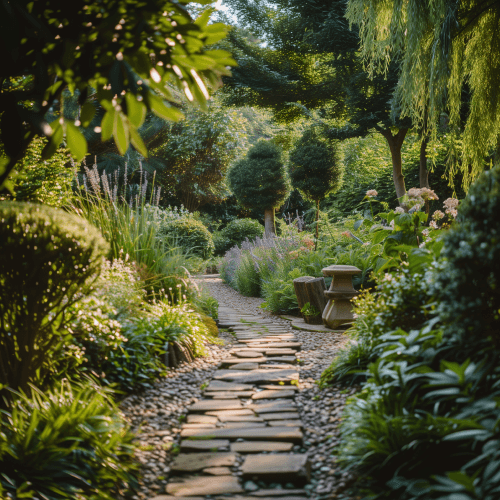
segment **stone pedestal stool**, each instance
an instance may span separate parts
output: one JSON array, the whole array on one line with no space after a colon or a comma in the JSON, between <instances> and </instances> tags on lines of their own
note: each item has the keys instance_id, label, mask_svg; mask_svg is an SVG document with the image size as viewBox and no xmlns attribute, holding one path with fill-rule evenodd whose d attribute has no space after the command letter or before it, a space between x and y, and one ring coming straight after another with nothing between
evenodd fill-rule
<instances>
[{"instance_id":1,"label":"stone pedestal stool","mask_svg":"<svg viewBox=\"0 0 500 500\"><path fill-rule=\"evenodd\" d=\"M358 293L354 288L352 282L353 275L359 274L363 271L353 266L343 265L333 265L322 269L323 275L332 277L332 282L329 290L323 292L328 300L322 316L323 324L328 327L334 329L343 324L352 322L354 318L353 316L351 299L355 297Z\"/></svg>"}]
</instances>

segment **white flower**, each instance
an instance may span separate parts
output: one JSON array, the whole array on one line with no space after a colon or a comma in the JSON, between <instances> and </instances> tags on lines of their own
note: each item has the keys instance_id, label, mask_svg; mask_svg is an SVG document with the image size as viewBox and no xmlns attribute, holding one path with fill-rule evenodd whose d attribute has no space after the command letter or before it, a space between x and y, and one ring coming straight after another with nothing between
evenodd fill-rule
<instances>
[{"instance_id":1,"label":"white flower","mask_svg":"<svg viewBox=\"0 0 500 500\"><path fill-rule=\"evenodd\" d=\"M433 222L432 220L429 224L430 227L434 229L438 229L437 222L433 220Z\"/></svg>"},{"instance_id":2,"label":"white flower","mask_svg":"<svg viewBox=\"0 0 500 500\"><path fill-rule=\"evenodd\" d=\"M459 204L459 200L455 198L448 198L443 202L443 206L447 209L455 209L457 208Z\"/></svg>"},{"instance_id":3,"label":"white flower","mask_svg":"<svg viewBox=\"0 0 500 500\"><path fill-rule=\"evenodd\" d=\"M404 208L400 206L399 206L393 211L397 214L400 214L405 213Z\"/></svg>"},{"instance_id":4,"label":"white flower","mask_svg":"<svg viewBox=\"0 0 500 500\"><path fill-rule=\"evenodd\" d=\"M433 213L432 218L432 219L437 220L435 221L443 219L445 215L442 211L438 210L437 210Z\"/></svg>"},{"instance_id":5,"label":"white flower","mask_svg":"<svg viewBox=\"0 0 500 500\"><path fill-rule=\"evenodd\" d=\"M378 194L379 193L375 190L369 190L366 192L366 196L369 197L376 197Z\"/></svg>"}]
</instances>

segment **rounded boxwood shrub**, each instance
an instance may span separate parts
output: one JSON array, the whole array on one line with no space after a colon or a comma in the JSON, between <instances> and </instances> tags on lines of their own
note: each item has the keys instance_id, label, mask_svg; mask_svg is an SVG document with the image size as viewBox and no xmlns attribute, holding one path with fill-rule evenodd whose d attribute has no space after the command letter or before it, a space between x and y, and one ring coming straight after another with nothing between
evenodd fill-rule
<instances>
[{"instance_id":1,"label":"rounded boxwood shrub","mask_svg":"<svg viewBox=\"0 0 500 500\"><path fill-rule=\"evenodd\" d=\"M29 383L43 378L50 369L50 364L56 357L52 355L64 344L63 334L70 321L65 312L79 297L81 292L99 275L103 258L110 248L97 229L82 218L51 207L29 203L1 202L0 207L0 306L0 386L26 390Z\"/></svg>"},{"instance_id":2,"label":"rounded boxwood shrub","mask_svg":"<svg viewBox=\"0 0 500 500\"><path fill-rule=\"evenodd\" d=\"M166 223L162 228L162 234L168 238L176 239L176 244L194 254L206 259L211 257L214 253L215 248L213 243L212 236L208 230L200 221L190 218L183 218Z\"/></svg>"},{"instance_id":3,"label":"rounded boxwood shrub","mask_svg":"<svg viewBox=\"0 0 500 500\"><path fill-rule=\"evenodd\" d=\"M258 237L262 237L264 233L264 228L258 221L247 218L242 219L236 219L232 221L221 231L217 240L218 244L216 250L216 255L223 255L231 248L237 245L240 246L245 239L252 241Z\"/></svg>"}]
</instances>

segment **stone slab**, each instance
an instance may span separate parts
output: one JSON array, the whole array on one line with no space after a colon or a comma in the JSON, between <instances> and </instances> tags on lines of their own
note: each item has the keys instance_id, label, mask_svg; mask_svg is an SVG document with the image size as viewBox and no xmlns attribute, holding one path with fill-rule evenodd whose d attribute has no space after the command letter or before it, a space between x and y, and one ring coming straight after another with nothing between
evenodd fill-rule
<instances>
[{"instance_id":1,"label":"stone slab","mask_svg":"<svg viewBox=\"0 0 500 500\"><path fill-rule=\"evenodd\" d=\"M246 370L250 371L252 370L256 370L260 367L258 363L252 363L248 362L244 363L239 362L238 364L234 364L234 365L228 368L231 370Z\"/></svg>"},{"instance_id":2,"label":"stone slab","mask_svg":"<svg viewBox=\"0 0 500 500\"><path fill-rule=\"evenodd\" d=\"M301 444L303 435L299 428L287 427L262 427L264 428L248 427L250 428L230 429L212 429L204 430L186 429L181 431L181 437L197 440L231 439L229 440L243 439L259 441L286 441Z\"/></svg>"},{"instance_id":3,"label":"stone slab","mask_svg":"<svg viewBox=\"0 0 500 500\"><path fill-rule=\"evenodd\" d=\"M187 418L187 422L190 423L212 424L216 424L218 422L218 418L214 416L200 415L188 415Z\"/></svg>"},{"instance_id":4,"label":"stone slab","mask_svg":"<svg viewBox=\"0 0 500 500\"><path fill-rule=\"evenodd\" d=\"M275 357L267 357L267 362L276 362L283 363L296 364L298 359L294 356L277 356Z\"/></svg>"},{"instance_id":5,"label":"stone slab","mask_svg":"<svg viewBox=\"0 0 500 500\"><path fill-rule=\"evenodd\" d=\"M187 478L175 483L168 483L166 489L167 493L171 494L177 497L184 497L200 495L217 495L226 494L243 493L244 491L237 478L232 476L204 476L200 477Z\"/></svg>"},{"instance_id":6,"label":"stone slab","mask_svg":"<svg viewBox=\"0 0 500 500\"><path fill-rule=\"evenodd\" d=\"M286 369L290 368L290 364L282 364L274 363L270 363L268 364L259 364L259 368L262 369Z\"/></svg>"},{"instance_id":7,"label":"stone slab","mask_svg":"<svg viewBox=\"0 0 500 500\"><path fill-rule=\"evenodd\" d=\"M254 416L247 415L239 416L228 416L220 415L218 418L220 422L263 422L264 420L263 418Z\"/></svg>"},{"instance_id":8,"label":"stone slab","mask_svg":"<svg viewBox=\"0 0 500 500\"><path fill-rule=\"evenodd\" d=\"M231 469L228 467L212 467L204 469L203 468L203 473L206 473L214 476L227 475L231 475L232 473Z\"/></svg>"},{"instance_id":9,"label":"stone slab","mask_svg":"<svg viewBox=\"0 0 500 500\"><path fill-rule=\"evenodd\" d=\"M268 421L268 425L277 427L281 426L298 427L303 427L303 425L301 421L296 419L291 419L293 420L276 420Z\"/></svg>"},{"instance_id":10,"label":"stone slab","mask_svg":"<svg viewBox=\"0 0 500 500\"><path fill-rule=\"evenodd\" d=\"M225 391L209 392L205 391L203 394L204 397L210 397L216 399L225 399L232 398L247 397L251 397L254 393L254 391Z\"/></svg>"},{"instance_id":11,"label":"stone slab","mask_svg":"<svg viewBox=\"0 0 500 500\"><path fill-rule=\"evenodd\" d=\"M276 420L285 420L300 419L300 414L294 411L290 411L292 412L284 412L268 413L264 413L262 416L263 419L267 421Z\"/></svg>"},{"instance_id":12,"label":"stone slab","mask_svg":"<svg viewBox=\"0 0 500 500\"><path fill-rule=\"evenodd\" d=\"M291 382L299 379L299 373L294 369L288 369L278 370L264 369L262 370L258 369L247 371L249 372L234 370L219 370L215 372L214 379L239 383L268 384L272 382Z\"/></svg>"},{"instance_id":13,"label":"stone slab","mask_svg":"<svg viewBox=\"0 0 500 500\"><path fill-rule=\"evenodd\" d=\"M254 385L244 384L240 384L220 381L216 380L212 380L208 386L205 390L208 391L239 391L252 390Z\"/></svg>"},{"instance_id":14,"label":"stone slab","mask_svg":"<svg viewBox=\"0 0 500 500\"><path fill-rule=\"evenodd\" d=\"M241 358L261 358L262 356L262 354L258 352L254 351L235 351L233 354L238 357Z\"/></svg>"},{"instance_id":15,"label":"stone slab","mask_svg":"<svg viewBox=\"0 0 500 500\"><path fill-rule=\"evenodd\" d=\"M240 468L243 474L243 478L251 478L254 476L258 476L260 480L273 480L281 482L292 480L295 484L299 481L303 483L308 482L310 478L310 465L308 459L307 454L259 454L255 455L248 455Z\"/></svg>"},{"instance_id":16,"label":"stone slab","mask_svg":"<svg viewBox=\"0 0 500 500\"><path fill-rule=\"evenodd\" d=\"M230 444L230 448L232 452L245 453L277 452L285 452L292 451L293 447L293 443L282 442L264 441L258 441L254 442L250 441L244 442L238 442Z\"/></svg>"},{"instance_id":17,"label":"stone slab","mask_svg":"<svg viewBox=\"0 0 500 500\"><path fill-rule=\"evenodd\" d=\"M186 424L182 424L181 427L182 429L187 428L197 428L201 429L205 428L215 428L215 424L207 423L184 423Z\"/></svg>"},{"instance_id":18,"label":"stone slab","mask_svg":"<svg viewBox=\"0 0 500 500\"><path fill-rule=\"evenodd\" d=\"M284 342L279 341L275 342L257 343L255 342L247 343L248 348L255 349L269 349L282 348L291 349L297 351L301 351L301 343L297 342Z\"/></svg>"},{"instance_id":19,"label":"stone slab","mask_svg":"<svg viewBox=\"0 0 500 500\"><path fill-rule=\"evenodd\" d=\"M243 360L239 357L235 356L235 357L228 358L221 360L220 364L223 365L230 365L241 364ZM268 359L267 357L260 355L259 356L255 358L255 357L249 360L252 363L264 363L269 360Z\"/></svg>"},{"instance_id":20,"label":"stone slab","mask_svg":"<svg viewBox=\"0 0 500 500\"><path fill-rule=\"evenodd\" d=\"M265 399L289 398L293 398L295 395L295 391L291 390L287 391L288 390L268 390L270 389L256 392L250 397L254 400Z\"/></svg>"},{"instance_id":21,"label":"stone slab","mask_svg":"<svg viewBox=\"0 0 500 500\"><path fill-rule=\"evenodd\" d=\"M233 466L236 462L236 456L234 452L215 452L211 453L182 453L177 456L169 467L173 470L187 472L193 472L212 467Z\"/></svg>"},{"instance_id":22,"label":"stone slab","mask_svg":"<svg viewBox=\"0 0 500 500\"><path fill-rule=\"evenodd\" d=\"M249 409L241 409L239 410L223 410L207 411L206 414L207 415L219 417L222 416L255 416L255 412Z\"/></svg>"},{"instance_id":23,"label":"stone slab","mask_svg":"<svg viewBox=\"0 0 500 500\"><path fill-rule=\"evenodd\" d=\"M180 446L181 451L195 450L196 451L204 451L202 450L212 451L221 449L228 448L230 443L229 440L223 439L218 439L214 440L201 440L197 441L193 440L185 440L181 441Z\"/></svg>"},{"instance_id":24,"label":"stone slab","mask_svg":"<svg viewBox=\"0 0 500 500\"><path fill-rule=\"evenodd\" d=\"M263 389L278 390L293 390L297 392L300 389L295 385L284 385L274 384L270 384L268 385L261 385L258 387Z\"/></svg>"},{"instance_id":25,"label":"stone slab","mask_svg":"<svg viewBox=\"0 0 500 500\"><path fill-rule=\"evenodd\" d=\"M266 403L253 404L248 407L252 410L259 414L267 413L284 412L296 412L298 407L288 400L282 401L277 401Z\"/></svg>"},{"instance_id":26,"label":"stone slab","mask_svg":"<svg viewBox=\"0 0 500 500\"><path fill-rule=\"evenodd\" d=\"M253 348L238 347L234 348L230 351L230 354L234 354L237 352L254 352L263 353L267 356L275 356L286 355L293 356L297 353L295 350L284 348L257 348L253 349Z\"/></svg>"},{"instance_id":27,"label":"stone slab","mask_svg":"<svg viewBox=\"0 0 500 500\"><path fill-rule=\"evenodd\" d=\"M189 411L194 412L202 412L220 410L226 410L241 409L242 407L240 400L232 400L228 401L220 400L201 400L194 404L189 407Z\"/></svg>"},{"instance_id":28,"label":"stone slab","mask_svg":"<svg viewBox=\"0 0 500 500\"><path fill-rule=\"evenodd\" d=\"M254 427L252 428L261 427L265 427L267 423L263 422L257 422L253 421L249 422L239 421L241 422L229 422L225 423L224 428L243 428L248 427L246 428Z\"/></svg>"}]
</instances>

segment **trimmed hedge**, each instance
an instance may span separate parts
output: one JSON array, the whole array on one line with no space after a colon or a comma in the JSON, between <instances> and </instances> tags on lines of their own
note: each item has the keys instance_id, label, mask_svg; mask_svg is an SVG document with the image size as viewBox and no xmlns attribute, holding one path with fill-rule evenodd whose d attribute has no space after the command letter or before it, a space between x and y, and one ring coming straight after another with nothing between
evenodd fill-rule
<instances>
[{"instance_id":1,"label":"trimmed hedge","mask_svg":"<svg viewBox=\"0 0 500 500\"><path fill-rule=\"evenodd\" d=\"M162 227L161 233L168 238L172 238L176 240L177 244L186 250L204 259L212 257L215 249L212 236L206 227L200 221L190 218L183 218L169 222Z\"/></svg>"},{"instance_id":2,"label":"trimmed hedge","mask_svg":"<svg viewBox=\"0 0 500 500\"><path fill-rule=\"evenodd\" d=\"M62 335L70 320L64 313L78 298L80 293L99 275L104 256L109 252L109 246L96 228L82 218L51 207L29 203L1 202L0 207L0 306L0 357L1 361L0 384L16 389L28 390L28 383L42 378L50 369L50 363L54 361L52 354L56 352L64 342Z\"/></svg>"}]
</instances>

